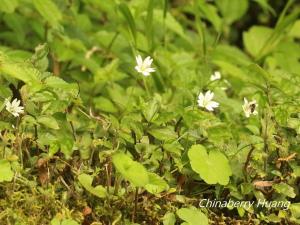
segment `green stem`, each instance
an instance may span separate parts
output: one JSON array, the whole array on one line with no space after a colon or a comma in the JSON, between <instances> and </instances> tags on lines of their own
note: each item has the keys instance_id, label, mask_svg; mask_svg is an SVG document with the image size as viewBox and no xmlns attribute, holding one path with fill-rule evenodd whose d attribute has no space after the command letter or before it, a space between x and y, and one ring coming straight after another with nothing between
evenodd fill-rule
<instances>
[{"instance_id":1,"label":"green stem","mask_svg":"<svg viewBox=\"0 0 300 225\"><path fill-rule=\"evenodd\" d=\"M147 84L146 78L144 76L143 79L144 86L146 90L148 97L152 96L150 94L149 88Z\"/></svg>"}]
</instances>

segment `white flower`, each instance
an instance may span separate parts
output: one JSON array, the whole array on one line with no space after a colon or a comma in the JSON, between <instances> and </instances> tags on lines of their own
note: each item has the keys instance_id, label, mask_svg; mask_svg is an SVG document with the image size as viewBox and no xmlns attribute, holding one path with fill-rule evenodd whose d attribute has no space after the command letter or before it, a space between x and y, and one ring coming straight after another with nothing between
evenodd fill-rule
<instances>
[{"instance_id":1,"label":"white flower","mask_svg":"<svg viewBox=\"0 0 300 225\"><path fill-rule=\"evenodd\" d=\"M214 97L214 93L210 91L207 91L203 96L203 93L200 93L198 97L198 105L201 107L205 108L209 111L212 111L219 106L219 103L218 103L214 101L212 101L213 97Z\"/></svg>"},{"instance_id":2,"label":"white flower","mask_svg":"<svg viewBox=\"0 0 300 225\"><path fill-rule=\"evenodd\" d=\"M219 71L215 71L214 74L211 75L210 80L213 81L221 79L221 73Z\"/></svg>"},{"instance_id":3,"label":"white flower","mask_svg":"<svg viewBox=\"0 0 300 225\"><path fill-rule=\"evenodd\" d=\"M140 55L137 56L136 57L136 61L137 65L135 66L135 70L136 70L140 73L141 73L145 76L149 76L151 72L155 72L155 69L153 68L151 68L151 63L152 65L153 60L150 56L146 57L144 61Z\"/></svg>"},{"instance_id":4,"label":"white flower","mask_svg":"<svg viewBox=\"0 0 300 225\"><path fill-rule=\"evenodd\" d=\"M259 113L256 110L256 109L258 105L256 101L257 100L251 100L253 101L249 102L248 101L245 97L244 99L244 105L242 105L242 107L246 117L248 118L249 117L252 115L256 115Z\"/></svg>"},{"instance_id":5,"label":"white flower","mask_svg":"<svg viewBox=\"0 0 300 225\"><path fill-rule=\"evenodd\" d=\"M11 113L14 117L18 117L20 115L18 114L24 113L24 107L22 106L20 106L20 99L19 101L16 97L11 103L7 98L5 101L6 110Z\"/></svg>"}]
</instances>

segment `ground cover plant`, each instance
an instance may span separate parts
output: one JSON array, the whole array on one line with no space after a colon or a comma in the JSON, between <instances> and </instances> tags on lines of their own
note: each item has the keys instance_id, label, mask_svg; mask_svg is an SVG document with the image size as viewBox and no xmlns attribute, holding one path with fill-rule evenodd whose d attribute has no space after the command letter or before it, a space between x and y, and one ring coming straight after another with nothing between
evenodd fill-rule
<instances>
[{"instance_id":1,"label":"ground cover plant","mask_svg":"<svg viewBox=\"0 0 300 225\"><path fill-rule=\"evenodd\" d=\"M162 224L166 225L247 224L300 224L300 219L300 149L299 145L300 125L300 2L291 0L217 0L213 1L193 0L2 0L0 8L0 224L102 225L147 225Z\"/></svg>"}]
</instances>

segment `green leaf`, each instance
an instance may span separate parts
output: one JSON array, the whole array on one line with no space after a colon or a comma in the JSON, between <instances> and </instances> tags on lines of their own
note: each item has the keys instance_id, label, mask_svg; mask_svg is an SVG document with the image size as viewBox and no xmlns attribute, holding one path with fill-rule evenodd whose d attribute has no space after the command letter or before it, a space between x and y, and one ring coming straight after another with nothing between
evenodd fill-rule
<instances>
[{"instance_id":1,"label":"green leaf","mask_svg":"<svg viewBox=\"0 0 300 225\"><path fill-rule=\"evenodd\" d=\"M51 24L53 26L58 26L60 21L62 20L62 15L60 11L53 1L51 0L33 0L33 3L38 12L43 16L45 20Z\"/></svg>"},{"instance_id":2,"label":"green leaf","mask_svg":"<svg viewBox=\"0 0 300 225\"><path fill-rule=\"evenodd\" d=\"M39 45L35 48L35 52L31 57L31 61L35 66L37 68L41 71L46 71L48 67L49 64L47 56L48 56L49 50L49 46L46 44L42 44L44 45Z\"/></svg>"},{"instance_id":3,"label":"green leaf","mask_svg":"<svg viewBox=\"0 0 300 225\"><path fill-rule=\"evenodd\" d=\"M92 194L100 198L105 198L107 196L107 192L105 188L103 186L99 185L95 187L92 186L92 182L93 180L92 176L91 176L87 174L80 174L78 177L78 179L81 185L88 191Z\"/></svg>"},{"instance_id":4,"label":"green leaf","mask_svg":"<svg viewBox=\"0 0 300 225\"><path fill-rule=\"evenodd\" d=\"M199 174L204 181L209 184L214 184L218 183L222 185L227 185L229 181L229 178L232 174L231 168L230 168L228 160L225 155L220 152L213 150L208 154L205 147L201 145L194 145L188 150L188 155L192 169Z\"/></svg>"},{"instance_id":5,"label":"green leaf","mask_svg":"<svg viewBox=\"0 0 300 225\"><path fill-rule=\"evenodd\" d=\"M61 223L61 225L79 225L79 223L72 219L66 219L67 220L63 220Z\"/></svg>"},{"instance_id":6,"label":"green leaf","mask_svg":"<svg viewBox=\"0 0 300 225\"><path fill-rule=\"evenodd\" d=\"M169 212L165 214L163 218L163 225L175 225L176 221L176 217L175 217L174 213Z\"/></svg>"},{"instance_id":7,"label":"green leaf","mask_svg":"<svg viewBox=\"0 0 300 225\"><path fill-rule=\"evenodd\" d=\"M298 19L294 24L289 33L289 35L293 37L300 38L300 19Z\"/></svg>"},{"instance_id":8,"label":"green leaf","mask_svg":"<svg viewBox=\"0 0 300 225\"><path fill-rule=\"evenodd\" d=\"M230 24L239 19L245 14L248 8L248 0L217 0L216 3L222 14L227 23Z\"/></svg>"},{"instance_id":9,"label":"green leaf","mask_svg":"<svg viewBox=\"0 0 300 225\"><path fill-rule=\"evenodd\" d=\"M64 153L66 158L70 158L72 154L74 149L73 150L74 142L73 137L70 137L72 136L66 134L65 131L61 131L65 134L60 135L60 139L59 137L58 140L61 152Z\"/></svg>"},{"instance_id":10,"label":"green leaf","mask_svg":"<svg viewBox=\"0 0 300 225\"><path fill-rule=\"evenodd\" d=\"M68 83L62 79L54 76L50 76L46 78L44 82L47 86L55 89L55 88L63 90L63 91L68 92L73 95L77 95L78 91L78 85L74 83Z\"/></svg>"},{"instance_id":11,"label":"green leaf","mask_svg":"<svg viewBox=\"0 0 300 225\"><path fill-rule=\"evenodd\" d=\"M74 221L76 220L70 219L63 219L62 221L57 217L53 218L51 221L51 225L79 225L78 222Z\"/></svg>"},{"instance_id":12,"label":"green leaf","mask_svg":"<svg viewBox=\"0 0 300 225\"><path fill-rule=\"evenodd\" d=\"M159 24L164 25L170 30L177 34L185 40L189 42L191 42L190 38L188 37L184 31L184 30L180 23L168 12L164 15L164 11L156 9L153 12L154 23L158 23Z\"/></svg>"},{"instance_id":13,"label":"green leaf","mask_svg":"<svg viewBox=\"0 0 300 225\"><path fill-rule=\"evenodd\" d=\"M270 11L268 12L272 13L273 16L276 16L276 12L268 2L268 0L253 0L256 2L260 5L260 7L266 11Z\"/></svg>"},{"instance_id":14,"label":"green leaf","mask_svg":"<svg viewBox=\"0 0 300 225\"><path fill-rule=\"evenodd\" d=\"M234 64L227 61L219 60L214 60L213 62L220 67L225 71L231 75L233 77L245 82L249 79L246 73L238 66Z\"/></svg>"},{"instance_id":15,"label":"green leaf","mask_svg":"<svg viewBox=\"0 0 300 225\"><path fill-rule=\"evenodd\" d=\"M198 1L198 3L199 9L203 17L204 17L210 21L214 27L216 31L220 32L222 27L222 21L218 14L217 9L214 5L205 3L204 1Z\"/></svg>"},{"instance_id":16,"label":"green leaf","mask_svg":"<svg viewBox=\"0 0 300 225\"><path fill-rule=\"evenodd\" d=\"M251 63L252 63L252 61L243 51L238 48L233 46L220 44L221 45L217 45L213 52L212 58L214 59L212 60L217 60L229 62L236 65L247 66Z\"/></svg>"},{"instance_id":17,"label":"green leaf","mask_svg":"<svg viewBox=\"0 0 300 225\"><path fill-rule=\"evenodd\" d=\"M294 203L290 205L290 209L291 213L294 218L300 219L300 203Z\"/></svg>"},{"instance_id":18,"label":"green leaf","mask_svg":"<svg viewBox=\"0 0 300 225\"><path fill-rule=\"evenodd\" d=\"M282 194L291 198L295 198L296 195L293 188L289 185L285 183L281 183L273 185L273 187L277 192Z\"/></svg>"},{"instance_id":19,"label":"green leaf","mask_svg":"<svg viewBox=\"0 0 300 225\"><path fill-rule=\"evenodd\" d=\"M165 180L156 174L154 173L150 173L150 172L148 173L149 177L149 183L145 185L145 189L149 192L153 194L158 194L162 192L167 190L169 187Z\"/></svg>"},{"instance_id":20,"label":"green leaf","mask_svg":"<svg viewBox=\"0 0 300 225\"><path fill-rule=\"evenodd\" d=\"M129 8L128 8L127 4L123 3L122 2L119 6L120 12L122 13L126 20L129 26L130 30L131 33L135 44L136 41L136 28L135 21L131 13Z\"/></svg>"},{"instance_id":21,"label":"green leaf","mask_svg":"<svg viewBox=\"0 0 300 225\"><path fill-rule=\"evenodd\" d=\"M2 159L0 161L0 182L7 181L9 182L12 181L14 174L11 168L10 162L8 160Z\"/></svg>"},{"instance_id":22,"label":"green leaf","mask_svg":"<svg viewBox=\"0 0 300 225\"><path fill-rule=\"evenodd\" d=\"M260 60L261 59L272 51L280 42L280 41L288 28L289 30L292 24L299 18L300 12L300 8L297 8L290 13L286 14L287 10L293 5L293 0L289 0L286 4L284 9L282 10L278 20L274 29L270 36L269 35L266 41L265 40L262 47L259 52L260 53L256 56L256 60Z\"/></svg>"},{"instance_id":23,"label":"green leaf","mask_svg":"<svg viewBox=\"0 0 300 225\"><path fill-rule=\"evenodd\" d=\"M178 138L178 137L175 131L170 127L165 127L161 128L153 128L148 131L151 135L155 137L156 139L164 141L170 140L174 140L174 139Z\"/></svg>"},{"instance_id":24,"label":"green leaf","mask_svg":"<svg viewBox=\"0 0 300 225\"><path fill-rule=\"evenodd\" d=\"M116 113L118 110L112 102L107 98L101 96L99 97L94 98L93 102L94 102L96 108L99 110L106 112L112 113Z\"/></svg>"},{"instance_id":25,"label":"green leaf","mask_svg":"<svg viewBox=\"0 0 300 225\"><path fill-rule=\"evenodd\" d=\"M145 117L148 122L151 122L157 112L158 112L159 108L159 102L155 99L153 99L153 100L149 102L145 105L145 110L144 108L143 113Z\"/></svg>"},{"instance_id":26,"label":"green leaf","mask_svg":"<svg viewBox=\"0 0 300 225\"><path fill-rule=\"evenodd\" d=\"M0 100L0 104L1 106L2 102L3 104L5 99L10 97L12 96L12 92L10 88L4 85L0 85L0 98L1 96Z\"/></svg>"},{"instance_id":27,"label":"green leaf","mask_svg":"<svg viewBox=\"0 0 300 225\"><path fill-rule=\"evenodd\" d=\"M18 5L19 5L18 0L1 0L0 9L0 11L7 13L13 13Z\"/></svg>"},{"instance_id":28,"label":"green leaf","mask_svg":"<svg viewBox=\"0 0 300 225\"><path fill-rule=\"evenodd\" d=\"M246 49L254 58L258 57L267 40L269 39L272 34L273 31L270 28L261 26L252 26L249 30L249 31L243 33L243 37L244 45Z\"/></svg>"},{"instance_id":29,"label":"green leaf","mask_svg":"<svg viewBox=\"0 0 300 225\"><path fill-rule=\"evenodd\" d=\"M131 159L130 156L120 152L113 155L113 163L117 170L117 171L121 173L123 177L131 182L134 186L138 187L142 187L148 184L149 182L149 176L147 171L143 165Z\"/></svg>"},{"instance_id":30,"label":"green leaf","mask_svg":"<svg viewBox=\"0 0 300 225\"><path fill-rule=\"evenodd\" d=\"M263 85L265 85L262 83L266 83L269 79L270 81L270 75L262 68L257 64L250 64L247 68L249 71L249 78L251 73L251 79L257 83Z\"/></svg>"},{"instance_id":31,"label":"green leaf","mask_svg":"<svg viewBox=\"0 0 300 225\"><path fill-rule=\"evenodd\" d=\"M154 2L156 1L152 0L149 0L147 11L147 14L145 26L146 30L145 30L148 42L149 50L151 51L153 43L154 34L153 29L153 16Z\"/></svg>"},{"instance_id":32,"label":"green leaf","mask_svg":"<svg viewBox=\"0 0 300 225\"><path fill-rule=\"evenodd\" d=\"M51 221L51 225L60 225L60 220L59 219L55 217L55 219L54 217Z\"/></svg>"},{"instance_id":33,"label":"green leaf","mask_svg":"<svg viewBox=\"0 0 300 225\"><path fill-rule=\"evenodd\" d=\"M9 76L23 81L26 83L30 83L30 84L39 82L41 75L39 71L33 67L31 63L17 61L0 51L0 73L2 73Z\"/></svg>"},{"instance_id":34,"label":"green leaf","mask_svg":"<svg viewBox=\"0 0 300 225\"><path fill-rule=\"evenodd\" d=\"M8 130L12 128L12 125L10 123L6 122L0 121L0 130L3 130L8 129Z\"/></svg>"},{"instance_id":35,"label":"green leaf","mask_svg":"<svg viewBox=\"0 0 300 225\"><path fill-rule=\"evenodd\" d=\"M176 213L180 219L184 220L186 223L186 225L208 225L208 219L205 214L200 211L200 210L193 208L182 208L178 210L177 209Z\"/></svg>"},{"instance_id":36,"label":"green leaf","mask_svg":"<svg viewBox=\"0 0 300 225\"><path fill-rule=\"evenodd\" d=\"M55 130L59 129L59 126L55 118L51 116L41 116L37 118L37 122L47 127L53 129L57 129Z\"/></svg>"}]
</instances>

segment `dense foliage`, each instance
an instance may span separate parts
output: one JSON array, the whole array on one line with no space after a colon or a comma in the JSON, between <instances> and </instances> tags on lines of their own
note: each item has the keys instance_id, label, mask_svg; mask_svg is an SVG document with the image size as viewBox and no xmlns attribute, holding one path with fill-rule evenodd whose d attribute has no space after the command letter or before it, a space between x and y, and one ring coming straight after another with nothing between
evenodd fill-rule
<instances>
[{"instance_id":1,"label":"dense foliage","mask_svg":"<svg viewBox=\"0 0 300 225\"><path fill-rule=\"evenodd\" d=\"M0 186L0 224L100 225L135 224L194 225L219 224L262 224L267 223L300 224L300 154L299 142L300 138L300 5L298 1L238 0L217 0L213 1L195 0L146 0L1 0L0 9ZM202 199L229 201L282 201L291 203L288 208L272 207L198 207ZM146 65L135 65L138 54L144 59L149 55L148 62L155 71L143 72Z\"/></svg>"}]
</instances>

